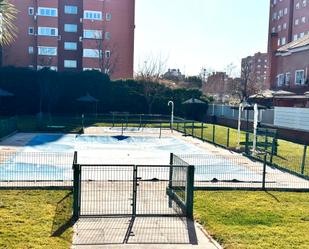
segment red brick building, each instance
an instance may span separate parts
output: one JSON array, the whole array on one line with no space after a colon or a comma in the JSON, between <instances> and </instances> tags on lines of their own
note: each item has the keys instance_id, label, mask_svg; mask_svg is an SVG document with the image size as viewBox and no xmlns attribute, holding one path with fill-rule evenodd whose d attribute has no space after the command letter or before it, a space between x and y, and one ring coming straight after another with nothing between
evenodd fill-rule
<instances>
[{"instance_id":1,"label":"red brick building","mask_svg":"<svg viewBox=\"0 0 309 249\"><path fill-rule=\"evenodd\" d=\"M266 53L262 53L258 52L252 56L248 56L248 57L242 59L241 66L241 75L243 79L245 73L249 77L249 81L260 85L260 88L264 88L266 87L266 83L268 66L268 54Z\"/></svg>"},{"instance_id":2,"label":"red brick building","mask_svg":"<svg viewBox=\"0 0 309 249\"><path fill-rule=\"evenodd\" d=\"M270 88L275 90L282 89L301 94L308 91L309 44L309 0L270 0L269 36L268 51L270 63L268 74L268 81L270 84Z\"/></svg>"},{"instance_id":3,"label":"red brick building","mask_svg":"<svg viewBox=\"0 0 309 249\"><path fill-rule=\"evenodd\" d=\"M30 67L35 69L39 69L43 67L49 67L52 69L62 71L79 71L91 69L96 69L110 74L112 78L133 78L134 38L135 0L29 0L10 0L20 11L15 23L18 28L18 37L14 43L2 49L2 65L6 66L11 65L19 67Z\"/></svg>"},{"instance_id":4,"label":"red brick building","mask_svg":"<svg viewBox=\"0 0 309 249\"><path fill-rule=\"evenodd\" d=\"M225 95L228 94L228 89L227 89L230 79L226 73L224 72L213 72L210 76L209 74L207 81L203 83L202 90L204 94L213 96L215 100L219 102L223 102L225 98Z\"/></svg>"}]
</instances>

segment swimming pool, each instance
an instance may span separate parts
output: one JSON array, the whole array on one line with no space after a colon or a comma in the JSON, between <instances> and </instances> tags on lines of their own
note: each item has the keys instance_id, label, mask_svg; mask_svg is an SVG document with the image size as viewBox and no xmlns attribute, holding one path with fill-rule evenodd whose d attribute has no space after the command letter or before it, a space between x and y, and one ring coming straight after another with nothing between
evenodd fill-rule
<instances>
[{"instance_id":1,"label":"swimming pool","mask_svg":"<svg viewBox=\"0 0 309 249\"><path fill-rule=\"evenodd\" d=\"M203 155L210 159L198 162L188 161L196 166L195 177L196 181L211 181L215 179L221 181L262 181L261 174L249 171L245 167L234 162L227 163L227 159L223 157L214 156L209 152L183 140L173 137L166 137L162 138L137 136L101 136L85 135L63 134L37 134L20 150L3 162L0 166L0 180L5 181L28 181L35 180L40 181L49 180L53 181L60 180L72 180L72 164L74 151L78 151L78 163L83 164L125 164L148 165L169 165L170 153L179 154ZM35 157L40 154L42 158Z\"/></svg>"}]
</instances>

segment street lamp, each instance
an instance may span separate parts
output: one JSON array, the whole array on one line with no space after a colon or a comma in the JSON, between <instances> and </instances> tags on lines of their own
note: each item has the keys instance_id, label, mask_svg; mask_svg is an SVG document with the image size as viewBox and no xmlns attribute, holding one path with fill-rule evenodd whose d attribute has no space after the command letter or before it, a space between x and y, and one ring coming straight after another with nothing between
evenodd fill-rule
<instances>
[{"instance_id":1,"label":"street lamp","mask_svg":"<svg viewBox=\"0 0 309 249\"><path fill-rule=\"evenodd\" d=\"M173 132L173 128L174 118L174 102L173 101L169 101L168 104L169 107L171 104L171 122L170 127L172 132Z\"/></svg>"}]
</instances>

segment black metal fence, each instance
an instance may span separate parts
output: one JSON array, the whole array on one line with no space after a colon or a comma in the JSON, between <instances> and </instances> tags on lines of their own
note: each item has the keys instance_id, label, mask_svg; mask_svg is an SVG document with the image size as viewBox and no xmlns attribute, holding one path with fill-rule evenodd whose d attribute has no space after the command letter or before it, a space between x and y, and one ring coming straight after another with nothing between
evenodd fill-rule
<instances>
[{"instance_id":1,"label":"black metal fence","mask_svg":"<svg viewBox=\"0 0 309 249\"><path fill-rule=\"evenodd\" d=\"M266 131L258 133L256 139L257 149L257 153L252 153L253 145L253 131L247 132L241 130L240 137L240 144L238 144L238 130L218 125L198 122L189 120L178 120L173 123L173 129L187 136L191 136L200 140L206 142L234 151L241 152L246 156L258 160L263 161L264 159L260 152L267 152L266 162L269 166L278 168L309 180L309 153L307 153L307 145L303 145L277 139L272 129L263 129Z\"/></svg>"},{"instance_id":2,"label":"black metal fence","mask_svg":"<svg viewBox=\"0 0 309 249\"><path fill-rule=\"evenodd\" d=\"M176 163L182 160L188 164L195 166L195 189L232 189L265 190L278 190L309 191L309 180L271 166L267 165L266 160L266 155L263 156L264 162L254 160L238 155L231 155L227 154L225 155L190 154L186 155L174 155L172 160Z\"/></svg>"},{"instance_id":3,"label":"black metal fence","mask_svg":"<svg viewBox=\"0 0 309 249\"><path fill-rule=\"evenodd\" d=\"M72 187L73 176L72 171L73 153L62 153L40 152L6 151L0 151L0 188L40 188L44 187L48 188L61 187L59 188L68 187Z\"/></svg>"},{"instance_id":4,"label":"black metal fence","mask_svg":"<svg viewBox=\"0 0 309 249\"><path fill-rule=\"evenodd\" d=\"M193 196L194 174L194 166L181 165L99 165L78 164L76 153L73 165L74 173L74 217L87 216L96 217L100 216L104 217L109 216L148 216L152 217L159 216L184 216L192 218L193 214Z\"/></svg>"}]
</instances>

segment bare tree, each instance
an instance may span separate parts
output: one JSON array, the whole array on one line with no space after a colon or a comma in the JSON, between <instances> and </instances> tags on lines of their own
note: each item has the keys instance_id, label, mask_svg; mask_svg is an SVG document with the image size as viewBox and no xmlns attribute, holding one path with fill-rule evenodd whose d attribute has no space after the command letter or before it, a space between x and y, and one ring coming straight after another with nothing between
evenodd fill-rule
<instances>
[{"instance_id":1,"label":"bare tree","mask_svg":"<svg viewBox=\"0 0 309 249\"><path fill-rule=\"evenodd\" d=\"M144 61L143 65L139 65L139 68L137 73L136 74L136 79L143 84L143 93L145 98L148 105L148 110L149 114L151 114L153 105L154 104L156 100L164 90L164 86L160 84L160 80L163 74L166 70L166 65L167 59L162 59L161 55L157 56L159 57L148 56Z\"/></svg>"},{"instance_id":2,"label":"bare tree","mask_svg":"<svg viewBox=\"0 0 309 249\"><path fill-rule=\"evenodd\" d=\"M98 55L97 54L98 60L98 67L101 71L102 72L108 74L110 77L115 72L118 62L119 58L119 54L117 48L118 47L116 43L112 43L105 39L103 38L106 36L101 34L96 37L96 47Z\"/></svg>"},{"instance_id":3,"label":"bare tree","mask_svg":"<svg viewBox=\"0 0 309 249\"><path fill-rule=\"evenodd\" d=\"M232 94L232 95L240 100L240 102L244 101L248 99L250 95L254 94L262 90L263 84L263 83L260 79L256 78L256 77L252 70L252 66L249 60L243 60L242 62L241 73L241 77L239 78L234 78L229 82L228 87L228 92ZM229 66L233 64L230 64L227 66L227 70L230 70L232 66ZM229 71L229 73L233 74L233 72Z\"/></svg>"},{"instance_id":4,"label":"bare tree","mask_svg":"<svg viewBox=\"0 0 309 249\"><path fill-rule=\"evenodd\" d=\"M166 71L167 58L163 59L161 55L159 55L155 57L151 55L147 56L142 64L139 64L137 73L136 74L136 78L140 80L156 82L159 82L162 76Z\"/></svg>"}]
</instances>

